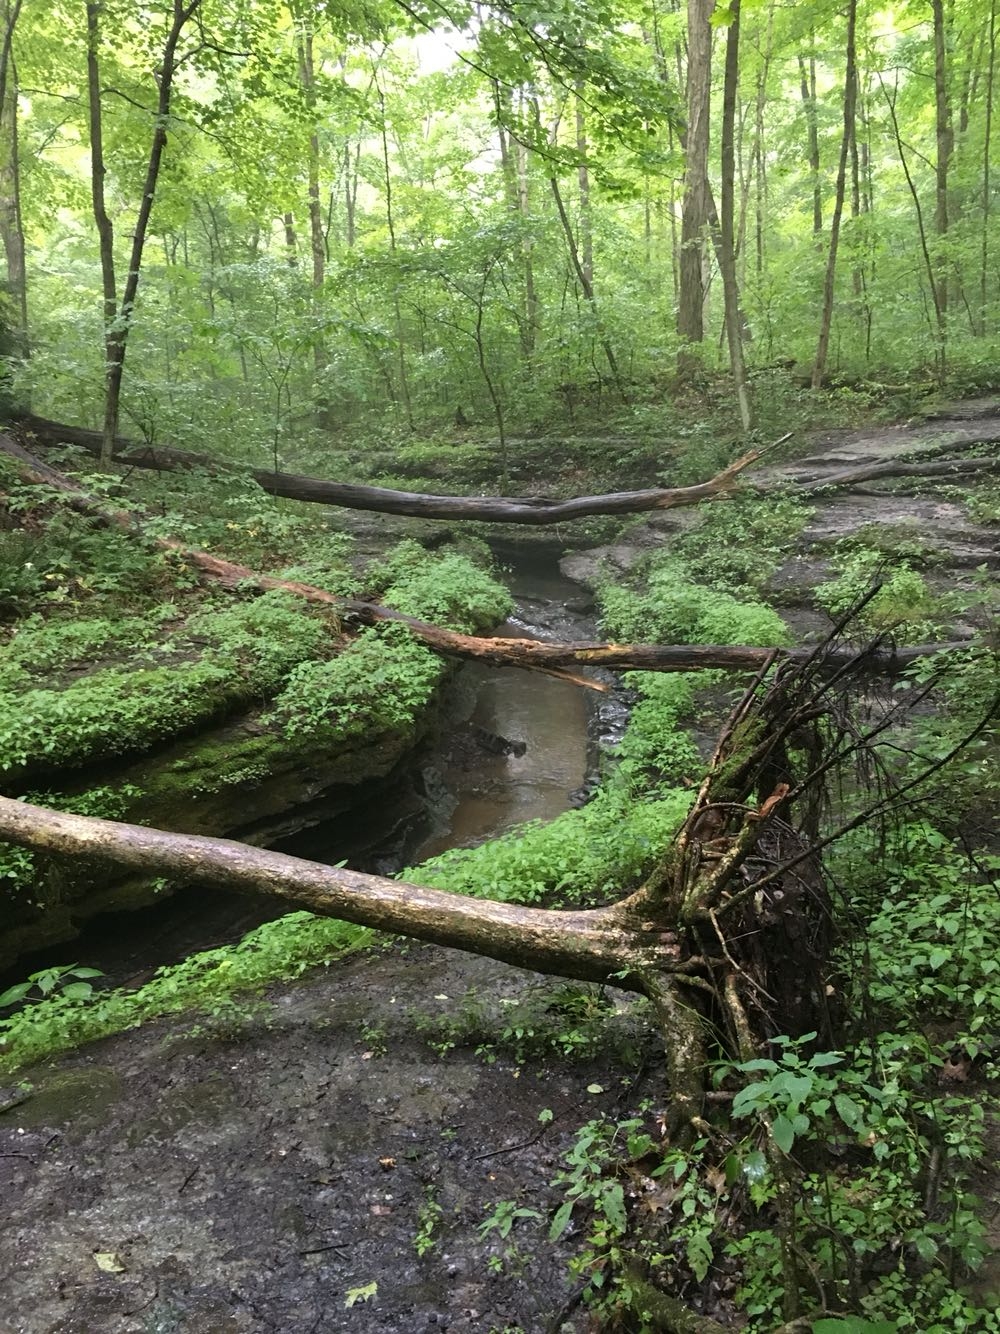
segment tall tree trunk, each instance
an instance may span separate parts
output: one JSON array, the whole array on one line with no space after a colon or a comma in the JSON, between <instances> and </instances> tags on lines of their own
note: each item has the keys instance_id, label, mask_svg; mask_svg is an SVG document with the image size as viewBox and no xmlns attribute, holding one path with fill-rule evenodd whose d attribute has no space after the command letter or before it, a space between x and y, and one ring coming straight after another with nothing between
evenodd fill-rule
<instances>
[{"instance_id":1,"label":"tall tree trunk","mask_svg":"<svg viewBox=\"0 0 1000 1334\"><path fill-rule=\"evenodd\" d=\"M526 363L534 357L538 323L538 299L534 273L533 244L527 228L530 220L530 183L527 147L519 136L507 131L506 124L514 118L510 90L501 87L499 81L494 81L493 91L494 107L500 152L505 204L510 217L517 219L524 229L520 245L521 290L519 296L517 317L521 354Z\"/></svg>"},{"instance_id":2,"label":"tall tree trunk","mask_svg":"<svg viewBox=\"0 0 1000 1334\"><path fill-rule=\"evenodd\" d=\"M286 254L286 261L289 267L296 268L298 264L298 240L296 231L294 214L290 211L285 211L282 217Z\"/></svg>"},{"instance_id":3,"label":"tall tree trunk","mask_svg":"<svg viewBox=\"0 0 1000 1334\"><path fill-rule=\"evenodd\" d=\"M934 37L935 95L935 118L937 153L936 170L935 227L939 248L935 267L937 291L937 307L943 313L947 312L949 299L948 263L944 250L944 242L949 229L949 168L954 145L954 137L951 122L947 77L947 36L943 0L932 0Z\"/></svg>"},{"instance_id":4,"label":"tall tree trunk","mask_svg":"<svg viewBox=\"0 0 1000 1334\"><path fill-rule=\"evenodd\" d=\"M813 234L818 237L823 231L822 204L822 186L821 182L816 89L816 56L811 50L807 69L805 57L799 53L798 60L800 78L801 96L806 119L808 152L813 199ZM809 39L814 42L814 33Z\"/></svg>"},{"instance_id":5,"label":"tall tree trunk","mask_svg":"<svg viewBox=\"0 0 1000 1334\"><path fill-rule=\"evenodd\" d=\"M824 283L823 304L816 357L812 374L812 386L815 390L822 386L827 360L833 313L837 256L842 215L846 190L847 165L855 118L857 95L856 25L857 11L857 0L849 0L847 18L846 61L844 100L844 122L837 176L834 211L831 223L830 242Z\"/></svg>"},{"instance_id":6,"label":"tall tree trunk","mask_svg":"<svg viewBox=\"0 0 1000 1334\"><path fill-rule=\"evenodd\" d=\"M553 175L549 181L574 273L585 299L592 310L600 341L616 388L624 403L628 401L628 395L618 367L617 360L609 338L604 330L591 281L583 265L569 217L567 213L557 179Z\"/></svg>"},{"instance_id":7,"label":"tall tree trunk","mask_svg":"<svg viewBox=\"0 0 1000 1334\"><path fill-rule=\"evenodd\" d=\"M344 145L344 186L345 208L345 244L350 249L355 246L357 229L356 218L356 209L359 173L360 143L355 146L353 161L350 142Z\"/></svg>"},{"instance_id":8,"label":"tall tree trunk","mask_svg":"<svg viewBox=\"0 0 1000 1334\"><path fill-rule=\"evenodd\" d=\"M687 344L700 344L704 338L704 309L703 253L709 210L708 160L710 123L712 28L709 24L716 0L687 0L688 37L686 157L682 214L680 266L680 296L677 321L677 334ZM678 357L678 372L690 371L699 361L683 346Z\"/></svg>"},{"instance_id":9,"label":"tall tree trunk","mask_svg":"<svg viewBox=\"0 0 1000 1334\"><path fill-rule=\"evenodd\" d=\"M738 61L740 26L740 0L730 0L730 20L727 37L721 134L721 164L722 176L720 230L720 250L724 296L725 320L733 379L743 431L748 433L753 425L745 369L736 266L734 216L735 212L735 118L738 83Z\"/></svg>"},{"instance_id":10,"label":"tall tree trunk","mask_svg":"<svg viewBox=\"0 0 1000 1334\"><path fill-rule=\"evenodd\" d=\"M979 288L979 331L982 336L987 333L988 261L992 185L991 168L992 130L997 34L997 0L991 0L989 24L986 97L983 158L982 218Z\"/></svg>"},{"instance_id":11,"label":"tall tree trunk","mask_svg":"<svg viewBox=\"0 0 1000 1334\"><path fill-rule=\"evenodd\" d=\"M17 324L13 342L18 355L26 355L28 350L28 327L25 243L21 212L18 131L18 84L13 49L13 36L21 6L21 0L0 0L0 241L4 249L6 265L6 286L12 300Z\"/></svg>"},{"instance_id":12,"label":"tall tree trunk","mask_svg":"<svg viewBox=\"0 0 1000 1334\"><path fill-rule=\"evenodd\" d=\"M388 138L388 130L385 95L377 76L377 70L373 63L373 81L376 89L380 111L380 129L387 229L389 234L390 252L395 258L397 249L391 167ZM413 430L414 422L409 386L401 304L399 298L398 289L394 287L393 296L393 305L396 351L400 393L405 410L407 425Z\"/></svg>"},{"instance_id":13,"label":"tall tree trunk","mask_svg":"<svg viewBox=\"0 0 1000 1334\"><path fill-rule=\"evenodd\" d=\"M526 360L531 360L534 356L538 334L540 308L534 273L533 244L531 237L525 234L521 247L523 286L522 350ZM527 229L531 216L530 182L528 148L518 139L514 144L517 184L518 210L522 225Z\"/></svg>"},{"instance_id":14,"label":"tall tree trunk","mask_svg":"<svg viewBox=\"0 0 1000 1334\"><path fill-rule=\"evenodd\" d=\"M594 289L593 235L591 209L589 168L587 162L588 146L584 113L581 98L578 92L575 102L576 147L579 158L577 170L579 209L579 246L581 267L586 276L591 293Z\"/></svg>"},{"instance_id":15,"label":"tall tree trunk","mask_svg":"<svg viewBox=\"0 0 1000 1334\"><path fill-rule=\"evenodd\" d=\"M101 4L90 1L87 6L88 40L88 86L92 166L92 189L95 219L99 235L104 294L106 390L101 466L110 465L118 423L121 389L127 345L139 283L143 253L167 137L173 79L176 69L177 48L183 29L200 6L202 0L173 0L171 23L157 70L158 102L142 195L135 223L130 258L120 306L117 307L113 247L113 228L105 206L103 143L100 78L98 54Z\"/></svg>"},{"instance_id":16,"label":"tall tree trunk","mask_svg":"<svg viewBox=\"0 0 1000 1334\"><path fill-rule=\"evenodd\" d=\"M934 312L934 330L936 334L938 347L937 357L939 374L943 376L947 362L947 324L946 313L940 302L939 290L934 262L932 255L919 194L910 169L898 121L895 89L891 96L879 74L880 82L889 112L896 148L914 207L923 260Z\"/></svg>"},{"instance_id":17,"label":"tall tree trunk","mask_svg":"<svg viewBox=\"0 0 1000 1334\"><path fill-rule=\"evenodd\" d=\"M308 141L308 183L307 188L312 264L312 295L313 313L316 324L313 334L313 358L317 392L318 424L325 428L329 426L329 404L322 384L327 365L326 347L321 328L322 299L325 280L326 246L320 195L320 145L317 125L315 73L313 55L313 31L307 19L299 27L296 37L296 50L299 78L310 119L310 131Z\"/></svg>"},{"instance_id":18,"label":"tall tree trunk","mask_svg":"<svg viewBox=\"0 0 1000 1334\"><path fill-rule=\"evenodd\" d=\"M755 102L754 137L752 155L755 184L754 195L754 232L755 272L758 279L763 276L765 253L765 225L767 213L767 180L764 113L766 105L768 82L773 51L774 0L768 6L765 42L758 73Z\"/></svg>"}]
</instances>

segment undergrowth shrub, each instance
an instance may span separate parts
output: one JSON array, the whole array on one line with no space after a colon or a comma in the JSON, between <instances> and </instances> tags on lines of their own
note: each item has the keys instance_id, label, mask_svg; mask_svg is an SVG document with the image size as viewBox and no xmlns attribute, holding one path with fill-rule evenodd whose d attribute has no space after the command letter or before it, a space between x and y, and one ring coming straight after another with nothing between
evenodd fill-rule
<instances>
[{"instance_id":1,"label":"undergrowth shrub","mask_svg":"<svg viewBox=\"0 0 1000 1334\"><path fill-rule=\"evenodd\" d=\"M662 793L659 799L643 804L631 803L621 792L603 789L591 803L579 810L568 811L545 824L529 823L476 848L453 849L399 874L403 880L473 896L527 904L577 904L621 897L641 880L665 850L692 803L692 793L683 789Z\"/></svg>"},{"instance_id":2,"label":"undergrowth shrub","mask_svg":"<svg viewBox=\"0 0 1000 1334\"><path fill-rule=\"evenodd\" d=\"M789 642L788 630L776 612L765 604L751 599L740 599L723 589L706 587L692 581L688 567L669 554L652 558L646 573L644 590L640 592L618 585L603 585L599 592L603 622L609 636L619 641L668 644L721 643L727 644L782 645Z\"/></svg>"},{"instance_id":3,"label":"undergrowth shrub","mask_svg":"<svg viewBox=\"0 0 1000 1334\"><path fill-rule=\"evenodd\" d=\"M287 737L322 738L332 745L358 736L408 728L427 704L445 669L440 658L413 638L405 626L391 624L364 630L333 660L305 662L292 670L268 717L279 725Z\"/></svg>"},{"instance_id":4,"label":"undergrowth shrub","mask_svg":"<svg viewBox=\"0 0 1000 1334\"><path fill-rule=\"evenodd\" d=\"M898 642L919 643L945 637L948 628L945 602L930 591L924 578L907 560L888 562L883 552L869 548L838 549L834 560L836 577L815 590L816 601L835 619L845 615L876 585L881 585L873 599L866 604L852 622L852 632L863 636L890 633Z\"/></svg>"}]
</instances>

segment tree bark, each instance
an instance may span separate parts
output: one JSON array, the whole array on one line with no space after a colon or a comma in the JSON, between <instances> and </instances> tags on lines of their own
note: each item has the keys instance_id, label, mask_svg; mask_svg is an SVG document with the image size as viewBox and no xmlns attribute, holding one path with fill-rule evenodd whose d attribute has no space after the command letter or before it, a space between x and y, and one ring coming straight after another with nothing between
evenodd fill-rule
<instances>
[{"instance_id":1,"label":"tree bark","mask_svg":"<svg viewBox=\"0 0 1000 1334\"><path fill-rule=\"evenodd\" d=\"M114 274L113 227L104 202L104 165L99 62L98 57L100 3L90 0L87 6L88 34L88 86L92 165L92 189L95 218L99 235L104 293L106 385L104 424L101 462L103 467L111 462L118 425L121 390L128 339L139 284L143 253L167 138L173 78L176 71L177 49L183 29L201 5L201 0L173 0L172 18L156 74L158 89L157 109L142 194L134 228L130 260L119 308Z\"/></svg>"},{"instance_id":2,"label":"tree bark","mask_svg":"<svg viewBox=\"0 0 1000 1334\"><path fill-rule=\"evenodd\" d=\"M781 483L739 481L743 472L762 458L763 450L753 450L706 482L685 487L638 490L560 500L543 497L466 497L413 493L262 469L243 468L236 461L222 469L249 475L269 494L300 501L421 518L541 526L597 515L645 513L727 498L740 486L764 494L782 491L798 499L874 480L893 477L957 477L991 471L1000 465L997 454L968 459L929 458L919 463L891 459L854 465L829 473L792 473ZM118 437L114 459L125 466L164 471L192 467L220 471L219 459L165 445L143 445ZM27 436L44 445L75 444L95 455L100 451L101 434L21 412L16 419ZM954 447L965 449L972 444L1000 444L1000 429L988 429L985 423L972 436Z\"/></svg>"},{"instance_id":3,"label":"tree bark","mask_svg":"<svg viewBox=\"0 0 1000 1334\"><path fill-rule=\"evenodd\" d=\"M323 382L328 360L321 319L326 260L326 244L320 195L320 145L316 105L316 84L313 51L313 33L310 19L296 14L296 51L299 79L310 122L307 146L307 193L312 263L312 306L315 326L312 337L313 362L316 385L317 424L327 430L330 425L329 402Z\"/></svg>"},{"instance_id":4,"label":"tree bark","mask_svg":"<svg viewBox=\"0 0 1000 1334\"><path fill-rule=\"evenodd\" d=\"M628 402L628 395L621 376L613 348L602 323L591 278L581 257L556 177L550 175L549 182L560 221L574 273L584 297L592 311L600 342L610 369L613 381L623 402Z\"/></svg>"},{"instance_id":5,"label":"tree bark","mask_svg":"<svg viewBox=\"0 0 1000 1334\"><path fill-rule=\"evenodd\" d=\"M735 209L735 132L740 24L740 0L731 0L726 49L721 137L721 158L722 182L720 232L720 256L724 293L724 311L732 374L743 431L748 434L752 426L752 418L744 358L736 264L734 215Z\"/></svg>"},{"instance_id":6,"label":"tree bark","mask_svg":"<svg viewBox=\"0 0 1000 1334\"><path fill-rule=\"evenodd\" d=\"M109 861L134 871L163 873L244 893L266 893L298 908L381 930L488 956L516 966L594 982L611 982L628 990L642 990L640 972L670 964L677 952L660 941L658 929L645 930L626 905L583 911L553 911L499 903L334 868L223 839L177 834L144 827L52 811L0 796L0 834L6 840L44 852ZM616 978L624 969L635 970Z\"/></svg>"},{"instance_id":7,"label":"tree bark","mask_svg":"<svg viewBox=\"0 0 1000 1334\"><path fill-rule=\"evenodd\" d=\"M985 118L983 153L983 176L979 287L979 308L978 330L982 337L988 332L988 285L987 281L992 202L991 159L997 36L997 0L991 0L989 18Z\"/></svg>"},{"instance_id":8,"label":"tree bark","mask_svg":"<svg viewBox=\"0 0 1000 1334\"><path fill-rule=\"evenodd\" d=\"M824 284L823 303L817 351L812 373L812 389L819 389L822 385L825 373L832 325L837 257L841 222L846 191L847 166L855 116L857 92L856 28L857 0L849 0L847 16L846 63L845 78L843 128L836 185L835 200Z\"/></svg>"},{"instance_id":9,"label":"tree bark","mask_svg":"<svg viewBox=\"0 0 1000 1334\"><path fill-rule=\"evenodd\" d=\"M12 300L17 321L14 345L18 354L26 356L28 349L28 324L25 243L21 211L18 129L18 84L13 49L13 36L21 7L21 0L0 0L0 241L4 249L7 275L6 286Z\"/></svg>"},{"instance_id":10,"label":"tree bark","mask_svg":"<svg viewBox=\"0 0 1000 1334\"><path fill-rule=\"evenodd\" d=\"M680 267L680 296L677 321L677 334L687 344L700 344L704 338L704 294L703 271L705 234L709 216L708 158L710 135L711 64L712 34L710 20L716 0L687 0L688 38L686 155L682 215ZM698 360L682 347L678 360L678 371L682 374L696 368Z\"/></svg>"},{"instance_id":11,"label":"tree bark","mask_svg":"<svg viewBox=\"0 0 1000 1334\"><path fill-rule=\"evenodd\" d=\"M937 289L937 305L941 312L947 312L949 300L948 263L943 251L944 244L949 228L949 172L954 143L949 97L946 53L947 39L944 0L931 0L933 20L934 42L935 126L937 151L935 170L936 185L935 200L935 227L939 248L935 269Z\"/></svg>"},{"instance_id":12,"label":"tree bark","mask_svg":"<svg viewBox=\"0 0 1000 1334\"><path fill-rule=\"evenodd\" d=\"M801 97L806 119L808 152L813 198L813 236L821 235L823 226L822 209L822 187L820 171L816 85L816 62L814 53L810 51L808 71L804 55L799 54L798 61L800 75ZM816 40L813 32L810 41Z\"/></svg>"},{"instance_id":13,"label":"tree bark","mask_svg":"<svg viewBox=\"0 0 1000 1334\"><path fill-rule=\"evenodd\" d=\"M692 505L727 494L735 486L738 476L762 456L761 450L752 450L706 482L680 488L660 488L562 500L539 497L462 497L413 493L333 481L263 469L234 469L249 474L270 494L304 501L433 519L452 519L539 526L603 514L627 514ZM116 458L127 465L166 471L182 467L218 468L218 459L164 446L141 446L120 440ZM70 427L23 413L18 419L26 429L42 442L78 444L92 453L99 452L101 435L87 429Z\"/></svg>"}]
</instances>

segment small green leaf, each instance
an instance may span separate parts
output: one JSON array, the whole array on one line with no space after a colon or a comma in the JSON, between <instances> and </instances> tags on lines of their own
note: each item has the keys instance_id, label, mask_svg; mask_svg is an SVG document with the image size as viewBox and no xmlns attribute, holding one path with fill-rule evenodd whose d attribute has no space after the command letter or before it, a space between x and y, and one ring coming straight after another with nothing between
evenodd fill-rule
<instances>
[{"instance_id":1,"label":"small green leaf","mask_svg":"<svg viewBox=\"0 0 1000 1334\"><path fill-rule=\"evenodd\" d=\"M72 982L63 987L62 994L69 999L88 999L93 993L93 987L89 982Z\"/></svg>"},{"instance_id":2,"label":"small green leaf","mask_svg":"<svg viewBox=\"0 0 1000 1334\"><path fill-rule=\"evenodd\" d=\"M566 1229L569 1223L573 1207L573 1201L567 1199L559 1208L553 1218L549 1231L549 1241L557 1241Z\"/></svg>"},{"instance_id":3,"label":"small green leaf","mask_svg":"<svg viewBox=\"0 0 1000 1334\"><path fill-rule=\"evenodd\" d=\"M365 1285L350 1289L346 1292L345 1307L350 1308L360 1303L365 1303L375 1296L379 1287L375 1280Z\"/></svg>"},{"instance_id":4,"label":"small green leaf","mask_svg":"<svg viewBox=\"0 0 1000 1334\"><path fill-rule=\"evenodd\" d=\"M692 1270L699 1282L703 1282L714 1259L714 1252L707 1235L699 1232L691 1236L687 1244L686 1251L687 1260Z\"/></svg>"},{"instance_id":5,"label":"small green leaf","mask_svg":"<svg viewBox=\"0 0 1000 1334\"><path fill-rule=\"evenodd\" d=\"M602 1201L604 1212L610 1223L619 1234L624 1234L627 1228L627 1219L622 1186L618 1183L614 1183L606 1192Z\"/></svg>"},{"instance_id":6,"label":"small green leaf","mask_svg":"<svg viewBox=\"0 0 1000 1334\"><path fill-rule=\"evenodd\" d=\"M833 1052L819 1052L809 1059L808 1066L811 1069L817 1069L830 1066L835 1064L842 1063L844 1059L843 1055Z\"/></svg>"},{"instance_id":7,"label":"small green leaf","mask_svg":"<svg viewBox=\"0 0 1000 1334\"><path fill-rule=\"evenodd\" d=\"M845 1094L839 1093L834 1096L834 1104L839 1116L846 1126L853 1129L858 1125L862 1118L861 1107Z\"/></svg>"},{"instance_id":8,"label":"small green leaf","mask_svg":"<svg viewBox=\"0 0 1000 1334\"><path fill-rule=\"evenodd\" d=\"M10 1006L22 1000L31 989L32 984L28 982L17 984L9 988L0 995L0 1007Z\"/></svg>"},{"instance_id":9,"label":"small green leaf","mask_svg":"<svg viewBox=\"0 0 1000 1334\"><path fill-rule=\"evenodd\" d=\"M603 1086L597 1083L588 1084L586 1091L591 1094L600 1094L605 1091Z\"/></svg>"}]
</instances>

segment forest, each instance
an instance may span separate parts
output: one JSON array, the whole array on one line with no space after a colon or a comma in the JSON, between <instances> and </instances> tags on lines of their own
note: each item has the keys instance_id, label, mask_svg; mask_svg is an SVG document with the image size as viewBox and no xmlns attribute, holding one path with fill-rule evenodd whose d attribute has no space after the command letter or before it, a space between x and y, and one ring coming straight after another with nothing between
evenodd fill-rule
<instances>
[{"instance_id":1,"label":"forest","mask_svg":"<svg viewBox=\"0 0 1000 1334\"><path fill-rule=\"evenodd\" d=\"M1000 195L994 167L997 1L564 0L556 5L425 0L0 0L0 1181L10 1239L0 1273L17 1334L450 1329L455 1334L941 1334L1000 1331L1000 825L1000 679L997 668L1000 393Z\"/></svg>"}]
</instances>

